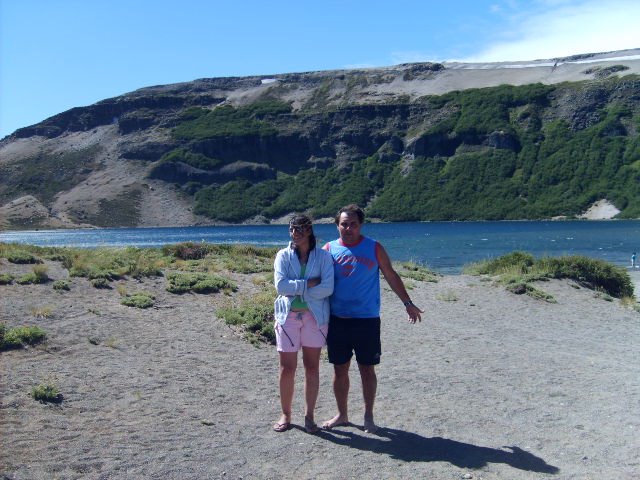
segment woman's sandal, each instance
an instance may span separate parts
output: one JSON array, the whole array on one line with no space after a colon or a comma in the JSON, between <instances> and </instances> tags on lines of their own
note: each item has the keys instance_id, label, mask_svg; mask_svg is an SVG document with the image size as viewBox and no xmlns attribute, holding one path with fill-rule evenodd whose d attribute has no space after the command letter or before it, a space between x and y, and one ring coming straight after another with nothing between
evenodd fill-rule
<instances>
[{"instance_id":1,"label":"woman's sandal","mask_svg":"<svg viewBox=\"0 0 640 480\"><path fill-rule=\"evenodd\" d=\"M288 421L283 423L277 423L273 425L273 430L276 432L284 432L290 429L291 425Z\"/></svg>"}]
</instances>

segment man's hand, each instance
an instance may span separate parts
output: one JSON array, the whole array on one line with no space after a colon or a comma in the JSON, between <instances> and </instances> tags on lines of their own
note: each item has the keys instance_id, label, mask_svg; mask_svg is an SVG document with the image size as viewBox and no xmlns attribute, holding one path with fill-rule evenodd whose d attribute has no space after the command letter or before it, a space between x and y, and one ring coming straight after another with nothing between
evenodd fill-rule
<instances>
[{"instance_id":1,"label":"man's hand","mask_svg":"<svg viewBox=\"0 0 640 480\"><path fill-rule=\"evenodd\" d=\"M406 309L408 314L408 318L410 323L414 324L417 322L421 322L421 313L425 312L411 302L410 304L406 306Z\"/></svg>"}]
</instances>

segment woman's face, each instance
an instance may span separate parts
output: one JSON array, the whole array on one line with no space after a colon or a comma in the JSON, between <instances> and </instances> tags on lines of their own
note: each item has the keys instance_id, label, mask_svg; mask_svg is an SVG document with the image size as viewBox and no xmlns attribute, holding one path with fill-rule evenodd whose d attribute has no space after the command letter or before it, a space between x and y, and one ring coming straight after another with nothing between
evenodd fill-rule
<instances>
[{"instance_id":1,"label":"woman's face","mask_svg":"<svg viewBox=\"0 0 640 480\"><path fill-rule=\"evenodd\" d=\"M289 229L290 237L292 241L295 245L299 245L304 244L309 242L309 238L311 234L311 225L290 225Z\"/></svg>"}]
</instances>

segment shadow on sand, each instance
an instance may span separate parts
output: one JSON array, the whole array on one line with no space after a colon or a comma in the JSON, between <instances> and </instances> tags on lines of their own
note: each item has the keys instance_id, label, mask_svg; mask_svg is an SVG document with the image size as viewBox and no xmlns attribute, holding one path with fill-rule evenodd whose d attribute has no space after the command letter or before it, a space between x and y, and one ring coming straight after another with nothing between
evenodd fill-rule
<instances>
[{"instance_id":1,"label":"shadow on sand","mask_svg":"<svg viewBox=\"0 0 640 480\"><path fill-rule=\"evenodd\" d=\"M407 462L448 462L460 468L478 469L490 463L502 463L521 470L551 474L559 473L559 468L548 464L542 459L516 446L506 447L499 449L478 446L438 437L427 438L414 433L388 428L379 428L375 435L364 436L341 427L326 431L320 431L320 437L329 441L352 448L389 455L391 458ZM362 427L351 425L356 428Z\"/></svg>"}]
</instances>

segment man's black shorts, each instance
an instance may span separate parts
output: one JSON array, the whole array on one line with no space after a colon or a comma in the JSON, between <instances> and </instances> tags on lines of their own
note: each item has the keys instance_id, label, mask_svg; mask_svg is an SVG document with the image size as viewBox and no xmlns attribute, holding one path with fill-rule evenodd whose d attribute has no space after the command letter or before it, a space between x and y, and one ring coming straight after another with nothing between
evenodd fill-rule
<instances>
[{"instance_id":1,"label":"man's black shorts","mask_svg":"<svg viewBox=\"0 0 640 480\"><path fill-rule=\"evenodd\" d=\"M380 363L381 350L380 329L381 322L379 317L369 318L343 318L330 316L327 344L329 362L338 365L347 363L355 352L357 362L364 365L376 365Z\"/></svg>"}]
</instances>

